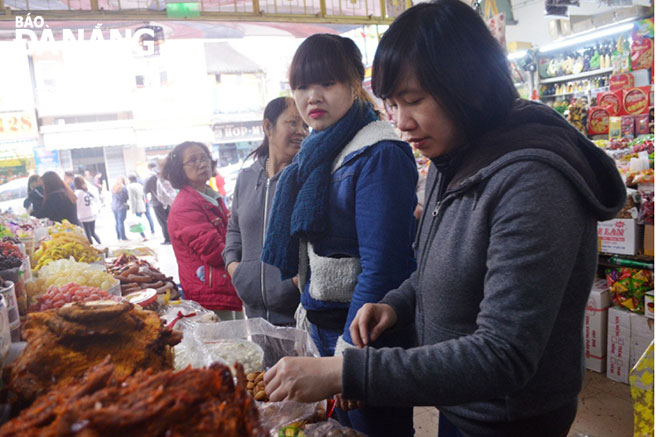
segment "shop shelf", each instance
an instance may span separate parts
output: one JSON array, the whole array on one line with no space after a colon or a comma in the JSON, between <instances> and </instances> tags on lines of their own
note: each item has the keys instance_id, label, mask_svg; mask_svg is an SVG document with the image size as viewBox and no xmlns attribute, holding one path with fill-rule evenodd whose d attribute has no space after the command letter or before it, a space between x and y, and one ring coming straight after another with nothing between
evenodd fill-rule
<instances>
[{"instance_id":1,"label":"shop shelf","mask_svg":"<svg viewBox=\"0 0 660 437\"><path fill-rule=\"evenodd\" d=\"M588 71L577 74L561 76L544 79L542 79L538 82L541 84L553 83L566 81L605 74L611 73L613 71L613 67L601 69Z\"/></svg>"}]
</instances>

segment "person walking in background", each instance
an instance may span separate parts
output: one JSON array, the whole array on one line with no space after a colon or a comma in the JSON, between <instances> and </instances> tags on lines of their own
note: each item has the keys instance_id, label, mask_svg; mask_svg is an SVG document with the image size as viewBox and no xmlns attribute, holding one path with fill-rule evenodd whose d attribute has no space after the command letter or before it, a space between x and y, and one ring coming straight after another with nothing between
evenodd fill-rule
<instances>
[{"instance_id":1,"label":"person walking in background","mask_svg":"<svg viewBox=\"0 0 660 437\"><path fill-rule=\"evenodd\" d=\"M137 177L135 174L129 175L129 183L127 187L129 208L139 220L146 211L145 194L144 196L143 186L137 181ZM143 241L147 240L144 232L139 232L140 236L142 237Z\"/></svg>"},{"instance_id":2,"label":"person walking in background","mask_svg":"<svg viewBox=\"0 0 660 437\"><path fill-rule=\"evenodd\" d=\"M242 304L225 269L222 253L225 243L229 212L219 194L206 185L210 177L215 173L215 164L208 149L204 144L196 142L185 142L178 145L168 156L162 174L175 188L180 190L173 203L168 221L168 229L178 265L179 275L185 298L199 303L207 309L214 310L221 320L232 320L244 317L242 310Z\"/></svg>"},{"instance_id":3,"label":"person walking in background","mask_svg":"<svg viewBox=\"0 0 660 437\"><path fill-rule=\"evenodd\" d=\"M153 207L155 214L163 234L164 240L162 244L171 244L169 234L167 228L167 224L169 211L169 207L165 207L158 197L157 191L158 185L158 166L155 162L151 162L147 165L150 171L150 175L146 179L144 185L145 194L149 199L150 202Z\"/></svg>"},{"instance_id":4,"label":"person walking in background","mask_svg":"<svg viewBox=\"0 0 660 437\"><path fill-rule=\"evenodd\" d=\"M177 190L174 189L169 181L163 177L163 170L167 159L163 159L159 161L158 166L159 169L157 181L157 197L166 209L169 217L169 212L172 205L177 195Z\"/></svg>"},{"instance_id":5,"label":"person walking in background","mask_svg":"<svg viewBox=\"0 0 660 437\"><path fill-rule=\"evenodd\" d=\"M292 160L299 150L302 141L308 134L308 128L300 116L292 98L279 97L269 102L264 111L263 127L265 134L262 144L248 156L255 155L256 162L240 173L237 179L232 204L232 213L227 232L227 241L223 256L229 274L239 296L243 302L247 318L261 317L276 325L289 326L295 325L294 314L300 302L300 293L295 282L289 279L282 281L280 271L275 267L263 263L260 258L263 246L263 240L278 180L283 170Z\"/></svg>"},{"instance_id":6,"label":"person walking in background","mask_svg":"<svg viewBox=\"0 0 660 437\"><path fill-rule=\"evenodd\" d=\"M53 221L60 222L65 219L71 223L80 226L77 214L77 198L71 189L65 185L63 181L57 173L51 171L44 173L41 178L44 190L44 198L40 209L33 211L32 215L38 218L47 218Z\"/></svg>"},{"instance_id":7,"label":"person walking in background","mask_svg":"<svg viewBox=\"0 0 660 437\"><path fill-rule=\"evenodd\" d=\"M119 176L116 180L112 190L112 203L111 208L114 214L115 219L117 239L121 241L127 241L125 229L125 223L128 207L127 203L129 199L124 177Z\"/></svg>"},{"instance_id":8,"label":"person walking in background","mask_svg":"<svg viewBox=\"0 0 660 437\"><path fill-rule=\"evenodd\" d=\"M28 180L28 185L27 190L28 194L23 204L24 207L29 214L41 208L43 202L44 194L44 190L43 183L39 175L31 175Z\"/></svg>"},{"instance_id":9,"label":"person walking in background","mask_svg":"<svg viewBox=\"0 0 660 437\"><path fill-rule=\"evenodd\" d=\"M64 176L63 183L67 186L73 191L75 190L74 182L73 181L75 176L73 172L69 171L65 171Z\"/></svg>"},{"instance_id":10,"label":"person walking in background","mask_svg":"<svg viewBox=\"0 0 660 437\"><path fill-rule=\"evenodd\" d=\"M323 357L339 356L353 346L349 328L359 308L366 303L380 301L388 291L399 286L414 271L415 263L412 245L414 240L417 170L410 145L402 141L388 122L380 120L362 83L365 72L360 51L352 40L337 35L317 34L306 39L296 51L290 69L289 81L296 105L303 119L314 130L304 141L300 152L279 178L262 257L265 262L280 268L283 278L299 277L302 293L301 301L310 323L310 334ZM352 411L336 410L341 423L369 435L406 437L414 433L412 408L379 407L369 405L362 409ZM408 324L380 339L376 346L409 347L414 345L414 325Z\"/></svg>"},{"instance_id":11,"label":"person walking in background","mask_svg":"<svg viewBox=\"0 0 660 437\"><path fill-rule=\"evenodd\" d=\"M97 195L91 191L88 187L87 181L80 176L74 176L74 185L76 188L75 194L77 198L77 212L79 221L81 222L90 244L93 244L92 239L95 239L98 244L102 244L98 236L95 232L95 223L100 203Z\"/></svg>"},{"instance_id":12,"label":"person walking in background","mask_svg":"<svg viewBox=\"0 0 660 437\"><path fill-rule=\"evenodd\" d=\"M416 148L432 161L418 240L418 267L411 277L377 303L365 304L358 312L349 330L356 347L335 358L284 358L263 377L270 400L318 401L340 391L345 398L381 405L438 406L438 436L567 436L575 417L584 376L584 313L598 265L597 221L614 218L626 201L626 189L614 161L549 106L520 99L513 83L508 58L479 15L460 0L443 0L418 4L400 15L383 35L374 57L372 83L374 92L394 108L398 127ZM411 322L416 324L419 346L407 349L371 347L378 339Z\"/></svg>"}]
</instances>

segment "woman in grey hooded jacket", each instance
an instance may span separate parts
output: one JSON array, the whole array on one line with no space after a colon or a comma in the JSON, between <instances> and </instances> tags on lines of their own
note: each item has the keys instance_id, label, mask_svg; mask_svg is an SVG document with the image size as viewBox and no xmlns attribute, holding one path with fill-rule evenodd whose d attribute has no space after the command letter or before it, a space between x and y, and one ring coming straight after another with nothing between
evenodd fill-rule
<instances>
[{"instance_id":1,"label":"woman in grey hooded jacket","mask_svg":"<svg viewBox=\"0 0 660 437\"><path fill-rule=\"evenodd\" d=\"M625 188L612 159L547 106L517 98L505 55L479 16L460 0L445 0L417 5L399 16L380 40L373 66L372 89L392 107L402 134L433 162L428 177L425 206L416 240L418 265L411 277L376 304L364 304L349 327L355 348L346 349L343 356L324 358L284 358L265 375L266 390L271 400L315 401L339 392L346 398L384 406L435 406L440 410L439 435L484 436L566 436L575 417L584 371L583 323L585 308L597 267L597 221L613 218L625 203ZM418 348L375 348L369 346L386 330L394 331L411 322L416 324Z\"/></svg>"},{"instance_id":2,"label":"woman in grey hooded jacket","mask_svg":"<svg viewBox=\"0 0 660 437\"><path fill-rule=\"evenodd\" d=\"M275 267L261 262L260 258L276 185L282 170L290 163L300 148L301 141L308 135L308 129L297 111L293 98L280 97L269 102L264 111L263 127L265 135L263 142L253 153L256 158L255 163L240 173L235 186L231 218L228 226L225 249L222 254L234 286L244 305L247 317L252 318L261 317L276 325L283 326L294 326L295 322L294 314L300 301L300 293L297 287L296 279L281 280L279 270Z\"/></svg>"}]
</instances>

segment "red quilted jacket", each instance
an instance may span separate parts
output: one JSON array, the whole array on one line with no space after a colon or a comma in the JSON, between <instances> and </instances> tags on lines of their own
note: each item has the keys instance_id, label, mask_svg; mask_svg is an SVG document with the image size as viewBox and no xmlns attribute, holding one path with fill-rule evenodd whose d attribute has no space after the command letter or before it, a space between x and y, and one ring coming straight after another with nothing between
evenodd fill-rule
<instances>
[{"instance_id":1,"label":"red quilted jacket","mask_svg":"<svg viewBox=\"0 0 660 437\"><path fill-rule=\"evenodd\" d=\"M219 208L205 200L193 187L185 186L177 195L169 213L168 222L168 229L178 265L179 275L185 298L199 303L207 309L241 311L242 304L225 269L224 261L221 255L224 248L229 213L222 201ZM204 281L200 280L197 273L202 265L204 269Z\"/></svg>"}]
</instances>

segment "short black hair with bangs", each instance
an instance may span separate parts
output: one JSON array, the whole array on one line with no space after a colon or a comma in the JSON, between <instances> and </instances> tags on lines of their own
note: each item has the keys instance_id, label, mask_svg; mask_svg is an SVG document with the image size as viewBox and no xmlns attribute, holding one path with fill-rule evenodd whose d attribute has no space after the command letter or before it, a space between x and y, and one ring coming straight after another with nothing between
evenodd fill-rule
<instances>
[{"instance_id":1,"label":"short black hair with bangs","mask_svg":"<svg viewBox=\"0 0 660 437\"><path fill-rule=\"evenodd\" d=\"M359 49L351 39L331 34L314 34L304 40L295 53L290 67L289 76L290 87L293 91L300 86L331 81L335 81L361 85L364 78L365 72Z\"/></svg>"},{"instance_id":2,"label":"short black hair with bangs","mask_svg":"<svg viewBox=\"0 0 660 437\"><path fill-rule=\"evenodd\" d=\"M505 52L492 36L481 17L467 5L459 0L436 0L429 3L421 3L409 9L397 18L384 34L378 46L373 63L372 88L375 95L383 99L389 99L407 72L415 74L419 83L447 112L466 139L473 140L495 127L505 119L518 96L512 78Z\"/></svg>"}]
</instances>

